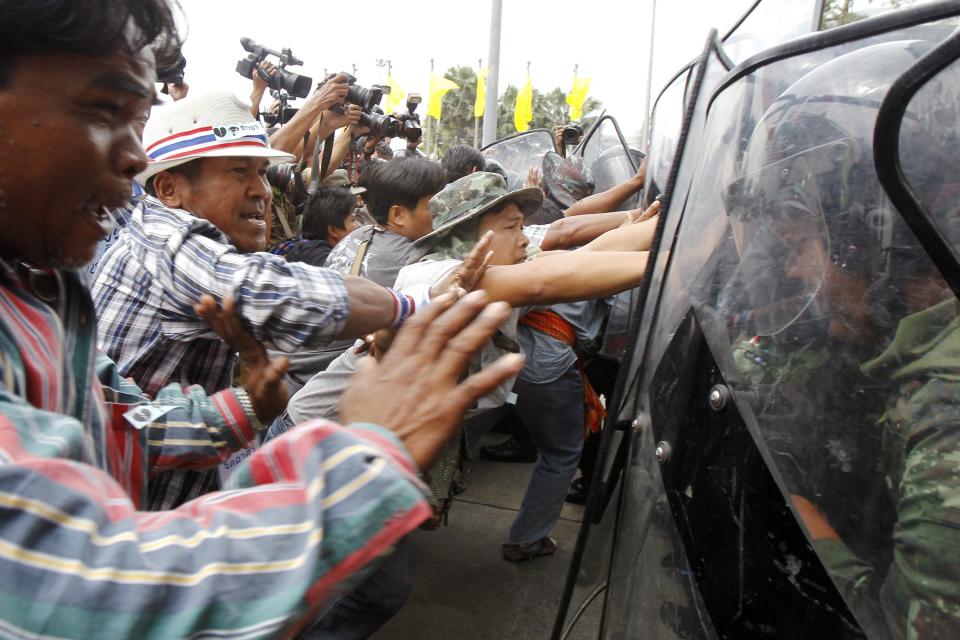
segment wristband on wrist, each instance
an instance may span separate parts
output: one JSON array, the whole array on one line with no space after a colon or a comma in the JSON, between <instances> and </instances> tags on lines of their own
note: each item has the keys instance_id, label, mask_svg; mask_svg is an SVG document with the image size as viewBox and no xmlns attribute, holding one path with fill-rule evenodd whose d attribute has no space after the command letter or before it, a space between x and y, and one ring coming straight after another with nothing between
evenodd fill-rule
<instances>
[{"instance_id":1,"label":"wristband on wrist","mask_svg":"<svg viewBox=\"0 0 960 640\"><path fill-rule=\"evenodd\" d=\"M430 300L430 286L427 284L419 284L404 289L401 293L391 289L387 289L394 298L394 320L390 328L396 329L403 325L406 319L418 310L423 308L429 304Z\"/></svg>"},{"instance_id":2,"label":"wristband on wrist","mask_svg":"<svg viewBox=\"0 0 960 640\"><path fill-rule=\"evenodd\" d=\"M241 387L233 387L233 392L254 430L258 430L262 429L264 425L260 422L255 412L252 401L247 391Z\"/></svg>"},{"instance_id":3,"label":"wristband on wrist","mask_svg":"<svg viewBox=\"0 0 960 640\"><path fill-rule=\"evenodd\" d=\"M391 329L397 329L401 327L408 317L414 313L416 309L416 304L412 297L397 292L392 289L387 289L393 298L393 320L391 324Z\"/></svg>"}]
</instances>

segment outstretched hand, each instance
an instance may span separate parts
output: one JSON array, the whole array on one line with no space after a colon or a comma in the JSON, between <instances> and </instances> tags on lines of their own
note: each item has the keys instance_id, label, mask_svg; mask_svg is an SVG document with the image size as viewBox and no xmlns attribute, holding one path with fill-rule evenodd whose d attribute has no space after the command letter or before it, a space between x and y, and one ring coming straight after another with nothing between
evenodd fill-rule
<instances>
[{"instance_id":1,"label":"outstretched hand","mask_svg":"<svg viewBox=\"0 0 960 640\"><path fill-rule=\"evenodd\" d=\"M659 200L655 200L647 209L643 210L639 209L635 209L628 211L624 221L620 226L622 227L631 225L632 224L640 223L653 218L660 213L661 202Z\"/></svg>"},{"instance_id":2,"label":"outstretched hand","mask_svg":"<svg viewBox=\"0 0 960 640\"><path fill-rule=\"evenodd\" d=\"M420 469L429 469L444 444L454 433L465 413L478 399L520 371L524 360L520 354L509 354L458 384L459 377L471 357L496 331L510 313L509 304L498 302L487 305L488 295L480 289L456 301L454 294L445 294L412 316L397 334L388 352L378 361L373 358L361 358L358 370L340 401L340 415L343 425L358 422L373 423L391 430L401 439Z\"/></svg>"},{"instance_id":3,"label":"outstretched hand","mask_svg":"<svg viewBox=\"0 0 960 640\"><path fill-rule=\"evenodd\" d=\"M263 424L268 424L286 408L289 398L289 391L284 378L289 364L287 359L283 357L271 359L263 345L243 326L236 312L235 303L232 297L224 298L222 308L217 305L215 300L209 295L203 295L195 308L199 316L208 322L215 333L235 351L239 354L245 366L245 377L243 385L251 400L257 418Z\"/></svg>"},{"instance_id":4,"label":"outstretched hand","mask_svg":"<svg viewBox=\"0 0 960 640\"><path fill-rule=\"evenodd\" d=\"M430 294L431 299L435 298L446 293L453 293L457 295L472 291L482 279L494 254L490 249L494 235L492 231L487 231L463 260L459 266L441 282L431 289Z\"/></svg>"}]
</instances>

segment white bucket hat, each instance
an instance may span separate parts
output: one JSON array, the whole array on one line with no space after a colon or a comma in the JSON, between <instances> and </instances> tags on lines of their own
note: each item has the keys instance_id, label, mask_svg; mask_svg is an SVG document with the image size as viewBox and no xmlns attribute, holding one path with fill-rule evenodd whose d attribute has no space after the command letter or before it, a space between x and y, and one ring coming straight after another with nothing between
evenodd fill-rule
<instances>
[{"instance_id":1,"label":"white bucket hat","mask_svg":"<svg viewBox=\"0 0 960 640\"><path fill-rule=\"evenodd\" d=\"M182 100L154 108L144 130L143 144L149 159L147 168L135 177L138 182L145 185L148 179L160 172L199 158L214 157L261 157L276 162L290 162L296 160L293 155L270 148L266 130L260 122L252 120L248 107L231 93L226 91L201 95L190 95Z\"/></svg>"}]
</instances>

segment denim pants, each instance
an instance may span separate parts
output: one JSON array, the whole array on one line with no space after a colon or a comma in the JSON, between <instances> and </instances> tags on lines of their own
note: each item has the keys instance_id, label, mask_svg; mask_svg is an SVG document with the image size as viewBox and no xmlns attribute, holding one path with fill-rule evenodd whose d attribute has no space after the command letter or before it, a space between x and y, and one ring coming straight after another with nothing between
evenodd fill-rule
<instances>
[{"instance_id":1,"label":"denim pants","mask_svg":"<svg viewBox=\"0 0 960 640\"><path fill-rule=\"evenodd\" d=\"M401 609L411 592L411 584L405 538L397 543L393 553L381 559L372 573L358 586L329 605L319 615L316 620L300 637L304 640L364 640L372 635Z\"/></svg>"},{"instance_id":2,"label":"denim pants","mask_svg":"<svg viewBox=\"0 0 960 640\"><path fill-rule=\"evenodd\" d=\"M517 409L530 434L539 454L518 513L507 536L507 543L529 545L548 535L557 522L572 480L575 476L584 441L584 392L580 373L576 366L572 366L557 379L548 383L538 384L527 382L520 378L515 383L514 390L517 395Z\"/></svg>"}]
</instances>

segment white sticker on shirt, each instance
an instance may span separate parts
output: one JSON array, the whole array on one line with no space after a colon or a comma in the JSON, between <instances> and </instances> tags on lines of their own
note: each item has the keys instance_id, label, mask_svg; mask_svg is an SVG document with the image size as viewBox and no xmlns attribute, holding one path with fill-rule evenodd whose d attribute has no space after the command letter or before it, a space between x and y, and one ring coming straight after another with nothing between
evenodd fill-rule
<instances>
[{"instance_id":1,"label":"white sticker on shirt","mask_svg":"<svg viewBox=\"0 0 960 640\"><path fill-rule=\"evenodd\" d=\"M177 407L175 406L145 404L134 407L123 414L124 418L136 429L142 429L148 425L157 421L162 417Z\"/></svg>"}]
</instances>

